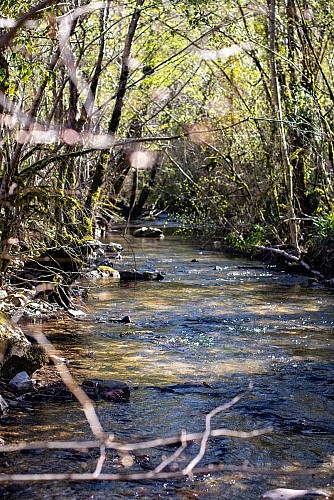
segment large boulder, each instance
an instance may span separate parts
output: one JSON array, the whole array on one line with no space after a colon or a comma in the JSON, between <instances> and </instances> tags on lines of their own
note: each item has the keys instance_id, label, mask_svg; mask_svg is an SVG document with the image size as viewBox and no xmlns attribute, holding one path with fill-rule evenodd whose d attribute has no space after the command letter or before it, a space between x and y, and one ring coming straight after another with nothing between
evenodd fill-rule
<instances>
[{"instance_id":1,"label":"large boulder","mask_svg":"<svg viewBox=\"0 0 334 500\"><path fill-rule=\"evenodd\" d=\"M29 376L38 369L45 363L47 358L43 349L37 344L31 344L17 325L10 321L8 317L3 313L0 312L0 377L8 380L13 378L17 374L21 372L26 372Z\"/></svg>"}]
</instances>

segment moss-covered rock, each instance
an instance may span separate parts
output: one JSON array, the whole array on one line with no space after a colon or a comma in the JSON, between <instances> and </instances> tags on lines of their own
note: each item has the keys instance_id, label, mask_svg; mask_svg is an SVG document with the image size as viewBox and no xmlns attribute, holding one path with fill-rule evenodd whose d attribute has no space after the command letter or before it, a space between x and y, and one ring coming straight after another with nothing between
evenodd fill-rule
<instances>
[{"instance_id":1,"label":"moss-covered rock","mask_svg":"<svg viewBox=\"0 0 334 500\"><path fill-rule=\"evenodd\" d=\"M120 279L120 273L112 267L102 265L97 268L101 276L106 277L111 277L116 279Z\"/></svg>"},{"instance_id":2,"label":"moss-covered rock","mask_svg":"<svg viewBox=\"0 0 334 500\"><path fill-rule=\"evenodd\" d=\"M0 312L0 377L4 379L11 379L18 373L24 371L30 375L46 363L47 357L43 349L37 344L31 344L27 339L21 329L8 318L6 314Z\"/></svg>"}]
</instances>

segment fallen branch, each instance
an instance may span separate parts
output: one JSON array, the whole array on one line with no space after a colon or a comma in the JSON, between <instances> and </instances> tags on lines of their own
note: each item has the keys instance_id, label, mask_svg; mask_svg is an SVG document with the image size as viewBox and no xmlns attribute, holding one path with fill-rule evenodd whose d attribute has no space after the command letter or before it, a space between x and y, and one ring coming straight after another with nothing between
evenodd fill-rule
<instances>
[{"instance_id":1,"label":"fallen branch","mask_svg":"<svg viewBox=\"0 0 334 500\"><path fill-rule=\"evenodd\" d=\"M121 452L127 452L139 450L155 448L163 446L167 446L184 442L201 441L206 433L187 433L183 432L181 435L159 438L141 442L129 443L121 443L113 440L113 437L109 440L104 441L103 443L107 449L112 449ZM26 450L49 449L47 450L58 449L64 449L83 450L101 447L101 441L54 441L50 442L44 441L32 443L19 443L0 446L0 453L18 452ZM268 427L247 432L243 431L236 431L228 429L216 429L210 431L209 437L225 437L247 439L267 434L273 431L273 427Z\"/></svg>"},{"instance_id":2,"label":"fallen branch","mask_svg":"<svg viewBox=\"0 0 334 500\"><path fill-rule=\"evenodd\" d=\"M184 470L177 470L173 471L156 473L155 471L151 471L143 473L131 473L127 474L113 473L101 473L97 477L95 473L80 473L36 474L6 474L0 475L0 483L11 482L21 483L38 482L54 482L58 481L77 482L100 480L101 481L135 481L153 479L168 479L186 477ZM244 466L239 466L220 464L210 464L205 466L194 469L191 473L199 475L215 472L232 472L237 474L266 475L277 476L296 477L313 475L333 475L327 468L318 468L294 470L259 468Z\"/></svg>"},{"instance_id":3,"label":"fallen branch","mask_svg":"<svg viewBox=\"0 0 334 500\"><path fill-rule=\"evenodd\" d=\"M300 257L290 254L287 252L281 249L270 247L266 247L261 245L257 245L255 248L259 250L265 251L269 252L274 253L283 257L287 260L291 262L294 262L299 264L308 271L308 272L321 279L325 279L325 278L320 272L315 270Z\"/></svg>"}]
</instances>

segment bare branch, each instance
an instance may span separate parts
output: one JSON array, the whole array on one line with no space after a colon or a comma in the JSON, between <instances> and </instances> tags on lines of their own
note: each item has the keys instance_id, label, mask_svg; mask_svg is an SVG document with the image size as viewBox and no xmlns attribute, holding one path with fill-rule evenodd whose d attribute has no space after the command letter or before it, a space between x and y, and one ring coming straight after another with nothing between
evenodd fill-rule
<instances>
[{"instance_id":1,"label":"bare branch","mask_svg":"<svg viewBox=\"0 0 334 500\"><path fill-rule=\"evenodd\" d=\"M8 46L10 42L14 37L19 29L32 17L38 12L42 11L47 7L57 2L59 0L44 0L39 4L35 6L27 12L20 17L12 28L6 33L0 37L0 48Z\"/></svg>"},{"instance_id":2,"label":"bare branch","mask_svg":"<svg viewBox=\"0 0 334 500\"><path fill-rule=\"evenodd\" d=\"M218 407L210 412L210 413L206 415L206 428L201 441L200 449L198 453L183 471L185 475L192 473L194 468L200 461L204 456L206 451L207 443L210 437L211 433L211 421L214 416L219 413L229 408L239 401L243 397L244 393L235 397L227 403ZM250 383L249 390L253 387Z\"/></svg>"},{"instance_id":3,"label":"bare branch","mask_svg":"<svg viewBox=\"0 0 334 500\"><path fill-rule=\"evenodd\" d=\"M309 272L321 279L325 279L322 273L311 268L311 266L300 257L290 254L285 251L281 249L269 247L261 246L263 245L259 245L255 247L260 250L274 253L283 257L288 261L290 262L294 262L299 264L303 267Z\"/></svg>"},{"instance_id":4,"label":"bare branch","mask_svg":"<svg viewBox=\"0 0 334 500\"><path fill-rule=\"evenodd\" d=\"M92 473L80 473L40 474L5 474L0 476L0 483L9 482L27 483L31 482L82 481L92 481L96 480L107 481L134 481L152 479L152 472L146 472L144 473L132 473L128 474L110 473L101 474L97 477ZM329 471L325 468L302 469L294 470L279 469L259 468L244 466L239 466L220 464L210 464L193 470L193 474L205 474L215 472L232 472L236 474L249 475L247 474L295 477L319 475L328 475ZM184 470L175 470L177 471L155 473L154 479L167 479L184 477Z\"/></svg>"},{"instance_id":5,"label":"bare branch","mask_svg":"<svg viewBox=\"0 0 334 500\"><path fill-rule=\"evenodd\" d=\"M102 471L102 468L106 458L106 447L105 445L101 445L100 450L100 456L98 460L96 468L93 474L95 478L98 478Z\"/></svg>"},{"instance_id":6,"label":"bare branch","mask_svg":"<svg viewBox=\"0 0 334 500\"><path fill-rule=\"evenodd\" d=\"M170 457L166 457L154 470L154 474L155 474L159 473L175 460L177 458L181 455L181 454L186 448L188 444L187 442L185 430L181 435L181 444L177 449Z\"/></svg>"},{"instance_id":7,"label":"bare branch","mask_svg":"<svg viewBox=\"0 0 334 500\"><path fill-rule=\"evenodd\" d=\"M41 332L33 334L37 341L44 349L57 368L64 383L81 404L87 420L93 434L100 442L99 446L101 445L101 441L110 440L112 436L107 436L104 431L95 411L94 405L91 400L71 375L65 363L59 357L57 352L53 345L47 339Z\"/></svg>"},{"instance_id":8,"label":"bare branch","mask_svg":"<svg viewBox=\"0 0 334 500\"><path fill-rule=\"evenodd\" d=\"M176 444L184 441L188 442L197 441L203 439L203 433L189 433L168 437L163 437L141 442L129 443L123 443L115 441L111 438L104 441L106 448L113 449L117 451L124 452L154 448L163 446ZM42 449L87 449L98 448L102 445L100 441L39 441L41 442L29 443L25 442L0 446L0 453L13 452L25 450ZM236 431L224 428L211 430L210 437L225 437L247 439L267 434L273 431L273 427L266 427L266 428L249 431Z\"/></svg>"}]
</instances>

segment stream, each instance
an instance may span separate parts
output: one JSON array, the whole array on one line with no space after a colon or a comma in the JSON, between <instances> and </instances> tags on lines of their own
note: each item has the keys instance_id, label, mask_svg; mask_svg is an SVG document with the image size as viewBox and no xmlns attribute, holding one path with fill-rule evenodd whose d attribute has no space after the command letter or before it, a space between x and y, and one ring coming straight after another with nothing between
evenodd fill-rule
<instances>
[{"instance_id":1,"label":"stream","mask_svg":"<svg viewBox=\"0 0 334 500\"><path fill-rule=\"evenodd\" d=\"M205 415L247 389L251 382L254 387L241 400L212 419L212 427L247 431L272 426L272 433L246 439L225 437L210 439L201 466L212 463L289 471L327 466L329 474L289 476L266 474L243 475L232 472L209 473L191 478L133 482L94 482L11 485L3 490L4 498L63 499L171 498L176 499L257 499L267 490L282 487L301 489L318 488L334 493L330 464L334 452L333 355L333 291L308 285L308 277L280 271L259 262L240 259L212 251L201 250L198 243L170 234L161 240L132 238L124 239L116 233L109 239L124 245L123 260L115 261L115 269L159 270L164 276L164 281L120 283L107 277L98 281L85 281L80 284L89 289L89 298L81 307L88 314L85 321L70 319L22 326L26 334L40 329L68 361L71 372L79 382L87 378L108 379L126 382L131 388L130 403L97 402L96 410L104 429L126 443L158 437L178 435L183 429L189 432L204 432ZM51 402L32 404L1 421L1 435L6 443L30 440L74 440L93 439L80 406L75 402ZM96 465L97 451L33 450L8 455L4 472L93 472ZM172 454L176 448L166 446L158 449L135 452L133 471L144 472L155 468L164 456ZM109 451L103 468L104 472L127 472L116 453ZM198 452L198 443L193 442L178 459L178 467L183 468ZM131 324L109 323L108 318L120 318L127 315L131 317Z\"/></svg>"}]
</instances>

